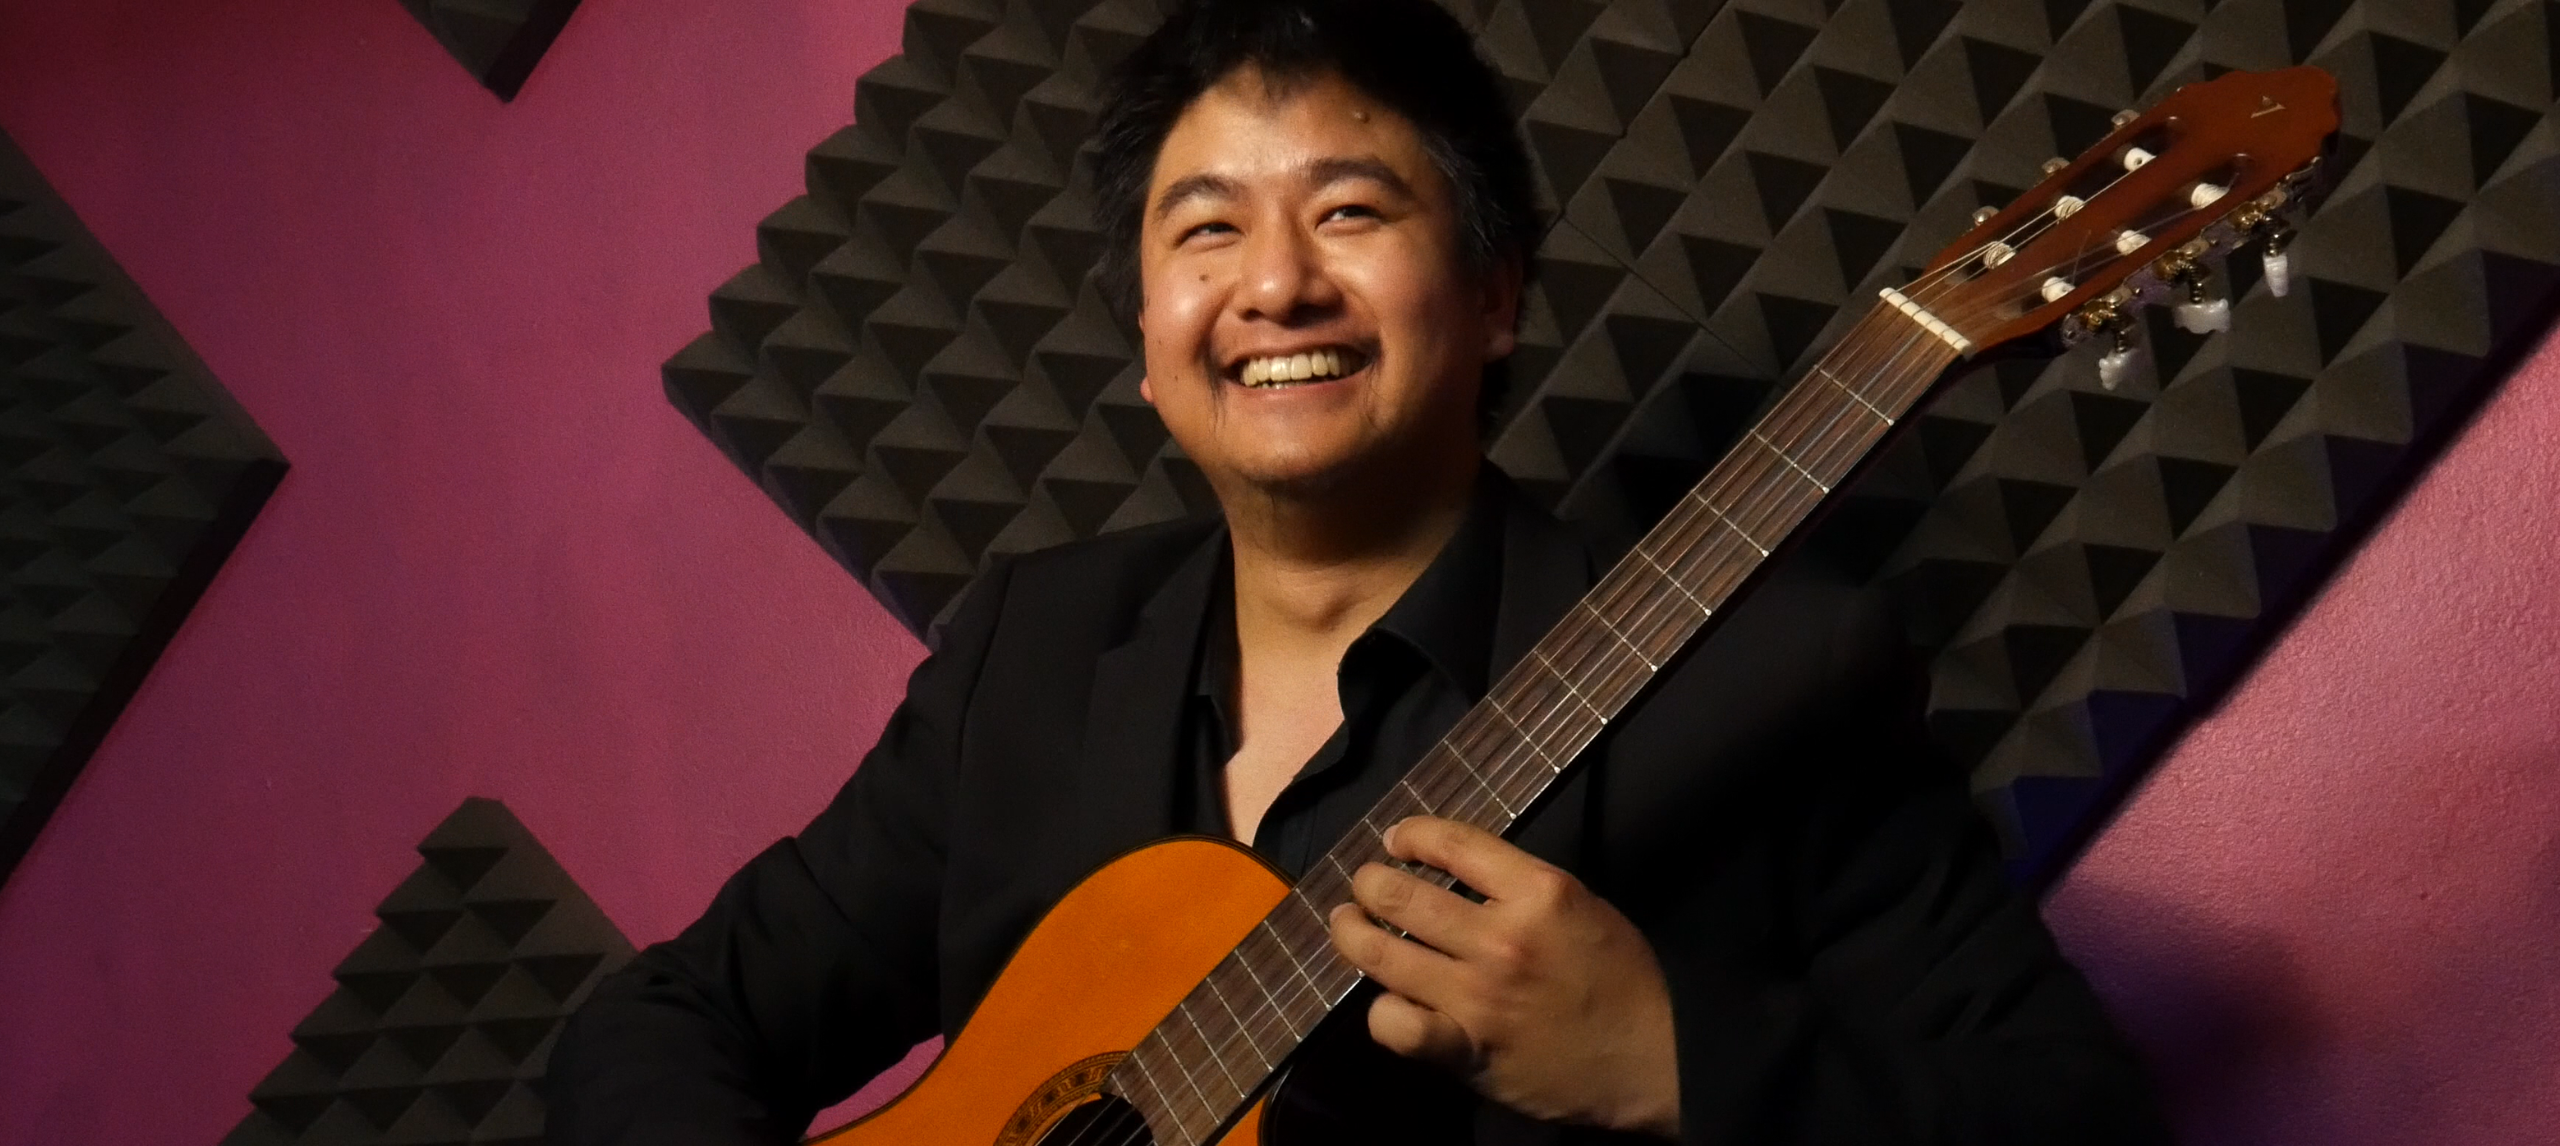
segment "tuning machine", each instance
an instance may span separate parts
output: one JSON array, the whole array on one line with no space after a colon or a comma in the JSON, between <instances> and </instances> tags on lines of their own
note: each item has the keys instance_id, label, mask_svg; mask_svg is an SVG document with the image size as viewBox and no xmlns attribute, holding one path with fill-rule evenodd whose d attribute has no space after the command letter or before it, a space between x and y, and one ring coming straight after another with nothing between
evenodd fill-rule
<instances>
[{"instance_id":1,"label":"tuning machine","mask_svg":"<svg viewBox=\"0 0 2560 1146\"><path fill-rule=\"evenodd\" d=\"M2288 293L2290 285L2290 264L2288 248L2294 234L2288 226L2278 223L2266 231L2261 240L2261 249L2264 280L2271 295L2281 298Z\"/></svg>"},{"instance_id":2,"label":"tuning machine","mask_svg":"<svg viewBox=\"0 0 2560 1146\"><path fill-rule=\"evenodd\" d=\"M2315 159L2312 164L2286 178L2285 184L2265 193L2234 214L2232 221L2234 228L2260 246L2264 280L2271 295L2284 298L2290 287L2290 262L2287 250L2295 234L2281 213L2292 197L2287 190L2299 181L2308 179L2317 164Z\"/></svg>"},{"instance_id":3,"label":"tuning machine","mask_svg":"<svg viewBox=\"0 0 2560 1146\"><path fill-rule=\"evenodd\" d=\"M2155 264L2154 272L2162 282L2174 290L2183 290L2184 298L2173 306L2173 320L2180 329L2199 335L2228 331L2230 327L2230 299L2212 297L2210 287L2212 271L2202 260L2212 251L2210 245L2200 240L2182 246Z\"/></svg>"},{"instance_id":4,"label":"tuning machine","mask_svg":"<svg viewBox=\"0 0 2560 1146\"><path fill-rule=\"evenodd\" d=\"M2104 388L2111 391L2117 389L2132 373L2139 348L2132 308L2133 292L2120 287L2083 305L2073 316L2090 335L2104 335L2108 340L2108 349L2098 360L2099 381Z\"/></svg>"}]
</instances>

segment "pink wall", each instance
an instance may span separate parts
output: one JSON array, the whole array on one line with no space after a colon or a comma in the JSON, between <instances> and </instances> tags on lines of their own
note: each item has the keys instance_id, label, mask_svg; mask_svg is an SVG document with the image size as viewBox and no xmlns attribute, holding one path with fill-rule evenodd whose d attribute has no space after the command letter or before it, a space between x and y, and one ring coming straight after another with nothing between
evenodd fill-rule
<instances>
[{"instance_id":1,"label":"pink wall","mask_svg":"<svg viewBox=\"0 0 2560 1146\"><path fill-rule=\"evenodd\" d=\"M469 793L505 798L635 941L660 939L692 915L727 869L816 808L876 730L919 648L686 425L658 394L656 364L704 325L703 295L752 257L752 222L794 191L801 153L847 115L854 77L895 48L898 5L797 0L754 5L588 0L512 107L486 96L391 2L94 0L0 7L1 122L292 459L296 468L0 898L0 1143L210 1143L228 1129L382 896L417 862L405 846ZM2541 565L2560 537L2560 423L2560 345L2505 393L2222 713L2195 733L2051 903L2050 917L2157 1061L2198 1141L2522 1143L2560 1111L2560 1053L2548 1039L2560 993L2560 786L2538 782L2560 755L2560 595Z\"/></svg>"}]
</instances>

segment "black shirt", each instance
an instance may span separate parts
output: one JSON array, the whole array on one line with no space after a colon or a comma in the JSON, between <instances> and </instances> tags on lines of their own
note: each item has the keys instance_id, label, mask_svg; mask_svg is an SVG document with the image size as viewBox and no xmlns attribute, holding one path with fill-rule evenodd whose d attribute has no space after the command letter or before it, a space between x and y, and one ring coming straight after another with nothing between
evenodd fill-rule
<instances>
[{"instance_id":1,"label":"black shirt","mask_svg":"<svg viewBox=\"0 0 2560 1146\"><path fill-rule=\"evenodd\" d=\"M1301 874L1369 808L1483 695L1489 680L1490 637L1500 599L1503 492L1488 477L1442 551L1388 611L1347 648L1337 674L1343 723L1272 802L1250 842L1258 853L1293 876ZM1204 616L1184 722L1174 816L1183 831L1209 835L1233 835L1223 796L1223 769L1236 750L1234 704L1239 663L1230 555L1222 555Z\"/></svg>"}]
</instances>

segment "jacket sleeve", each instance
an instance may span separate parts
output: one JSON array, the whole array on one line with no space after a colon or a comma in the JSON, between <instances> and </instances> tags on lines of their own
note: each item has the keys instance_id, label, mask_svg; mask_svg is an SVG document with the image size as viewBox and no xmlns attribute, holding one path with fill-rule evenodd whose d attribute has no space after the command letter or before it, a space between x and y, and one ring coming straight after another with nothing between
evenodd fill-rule
<instances>
[{"instance_id":1,"label":"jacket sleeve","mask_svg":"<svg viewBox=\"0 0 2560 1146\"><path fill-rule=\"evenodd\" d=\"M730 878L698 921L603 981L566 1026L550 1062L548 1140L561 1146L788 1143L802 1135L811 1119L937 1031L937 936L950 792L964 721L992 636L1008 570L1000 564L978 580L932 654L915 670L880 739L833 801L799 835L775 843Z\"/></svg>"},{"instance_id":2,"label":"jacket sleeve","mask_svg":"<svg viewBox=\"0 0 2560 1146\"><path fill-rule=\"evenodd\" d=\"M1989 828L1971 804L1966 776L1933 747L1923 725L1919 668L1883 626L1866 623L1841 640L1839 686L1809 741L1793 791L1807 809L1772 839L1771 891L1791 907L1773 943L1781 958L1736 959L1732 943L1675 928L1653 938L1673 997L1685 1142L1701 1146L1737 1143L1983 1144L2167 1142L2169 1135L2141 1066L2081 976L2061 956L2030 898L2009 887Z\"/></svg>"}]
</instances>

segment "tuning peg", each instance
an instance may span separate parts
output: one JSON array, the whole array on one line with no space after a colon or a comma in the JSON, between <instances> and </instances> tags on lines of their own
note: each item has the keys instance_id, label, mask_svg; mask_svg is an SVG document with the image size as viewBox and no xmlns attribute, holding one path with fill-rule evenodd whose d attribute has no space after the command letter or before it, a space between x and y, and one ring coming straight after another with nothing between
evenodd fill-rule
<instances>
[{"instance_id":1,"label":"tuning peg","mask_svg":"<svg viewBox=\"0 0 2560 1146\"><path fill-rule=\"evenodd\" d=\"M2183 278L2187 288L2187 299L2173 307L2173 318L2179 328L2195 334L2205 334L2228 331L2230 327L2230 302L2228 298L2208 298L2208 282L2211 272L2201 265L2192 266Z\"/></svg>"},{"instance_id":2,"label":"tuning peg","mask_svg":"<svg viewBox=\"0 0 2560 1146\"><path fill-rule=\"evenodd\" d=\"M2074 316L2081 328L2094 335L2108 335L2110 350L2100 357L2098 364L2099 381L2104 388L2113 390L2119 387L2133 369L2138 352L2134 321L2128 308L2133 300L2131 294L2121 288L2082 305Z\"/></svg>"},{"instance_id":3,"label":"tuning peg","mask_svg":"<svg viewBox=\"0 0 2560 1146\"><path fill-rule=\"evenodd\" d=\"M1991 206L1984 206L1977 209L1971 216L1973 226L1979 226L1989 221L1999 213L1999 209Z\"/></svg>"},{"instance_id":4,"label":"tuning peg","mask_svg":"<svg viewBox=\"0 0 2560 1146\"><path fill-rule=\"evenodd\" d=\"M2110 330L2112 339L2110 351L2100 357L2098 364L2099 380L2103 388L2113 392L2132 374L2139 349L2134 325L2128 318L2111 325Z\"/></svg>"},{"instance_id":5,"label":"tuning peg","mask_svg":"<svg viewBox=\"0 0 2560 1146\"><path fill-rule=\"evenodd\" d=\"M2266 236L2262 252L2264 279L2270 295L2280 298L2287 295L2290 285L2290 265L2287 251L2292 235L2289 230L2279 229Z\"/></svg>"},{"instance_id":6,"label":"tuning peg","mask_svg":"<svg viewBox=\"0 0 2560 1146\"><path fill-rule=\"evenodd\" d=\"M2111 117L2111 127L2120 128L2138 118L2140 113L2132 109L2125 109L2117 112Z\"/></svg>"},{"instance_id":7,"label":"tuning peg","mask_svg":"<svg viewBox=\"0 0 2560 1146\"><path fill-rule=\"evenodd\" d=\"M2042 175L2050 176L2068 167L2070 160L2060 157L2053 157L2045 160L2041 166Z\"/></svg>"}]
</instances>

